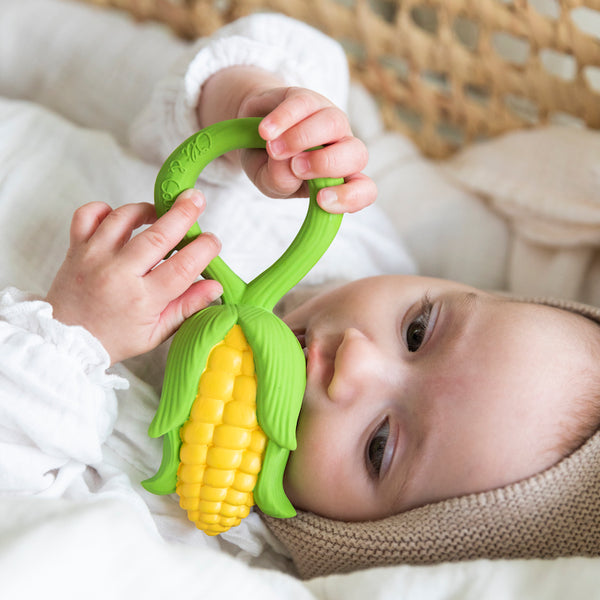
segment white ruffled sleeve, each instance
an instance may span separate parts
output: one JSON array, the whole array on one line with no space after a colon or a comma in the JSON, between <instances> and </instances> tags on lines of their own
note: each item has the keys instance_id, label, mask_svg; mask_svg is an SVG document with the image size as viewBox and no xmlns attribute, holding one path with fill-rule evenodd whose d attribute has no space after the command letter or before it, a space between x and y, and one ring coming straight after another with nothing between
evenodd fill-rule
<instances>
[{"instance_id":1,"label":"white ruffled sleeve","mask_svg":"<svg viewBox=\"0 0 600 600\"><path fill-rule=\"evenodd\" d=\"M278 76L288 85L309 88L325 96L342 109L346 108L349 85L348 64L342 47L332 39L310 26L279 14L261 13L240 19L222 28L210 37L198 40L171 73L156 85L150 101L130 129L131 143L138 154L148 161L162 163L175 147L198 130L196 111L203 83L212 75L222 69L233 66L250 65L264 69ZM203 171L203 178L215 182L227 180L239 171L229 161L215 160Z\"/></svg>"},{"instance_id":2,"label":"white ruffled sleeve","mask_svg":"<svg viewBox=\"0 0 600 600\"><path fill-rule=\"evenodd\" d=\"M60 495L54 488L65 489L67 479L102 460L102 446L112 431L117 414L117 402L114 390L127 388L127 380L106 371L110 365L109 357L102 345L82 327L66 326L53 319L51 305L10 287L0 293L0 493L46 493L50 495Z\"/></svg>"}]
</instances>

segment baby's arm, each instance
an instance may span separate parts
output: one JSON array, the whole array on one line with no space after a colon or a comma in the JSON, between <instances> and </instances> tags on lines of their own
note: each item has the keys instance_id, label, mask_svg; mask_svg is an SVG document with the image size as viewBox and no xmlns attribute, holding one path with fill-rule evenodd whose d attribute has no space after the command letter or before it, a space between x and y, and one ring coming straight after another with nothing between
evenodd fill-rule
<instances>
[{"instance_id":1,"label":"baby's arm","mask_svg":"<svg viewBox=\"0 0 600 600\"><path fill-rule=\"evenodd\" d=\"M198 217L205 204L203 195L195 189L182 193L170 210L157 221L153 205L147 203L129 204L113 210L108 205L98 202L88 204L75 211L71 225L70 248L47 296L47 301L52 305L54 318L67 325L82 325L101 342L114 363L150 350L170 336L187 317L205 307L222 293L221 285L216 281L206 280L195 281L220 249L220 242L211 234L202 235L162 263L161 259L174 248ZM151 223L150 227L132 238L135 228Z\"/></svg>"},{"instance_id":2,"label":"baby's arm","mask_svg":"<svg viewBox=\"0 0 600 600\"><path fill-rule=\"evenodd\" d=\"M352 135L347 115L325 97L311 90L297 87L286 87L282 81L273 74L252 66L237 66L221 70L208 79L203 87L198 108L198 117L201 128L226 119L253 116L264 116L258 131L267 144L266 151L258 150L246 150L233 154L232 160L239 160L250 178L261 191L271 197L308 196L306 180L318 177L338 177L346 179L344 185L320 190L317 199L322 208L331 212L354 212L370 204L375 200L376 188L372 180L360 172L367 165L368 155L365 145ZM321 149L305 152L315 146L325 146Z\"/></svg>"}]
</instances>

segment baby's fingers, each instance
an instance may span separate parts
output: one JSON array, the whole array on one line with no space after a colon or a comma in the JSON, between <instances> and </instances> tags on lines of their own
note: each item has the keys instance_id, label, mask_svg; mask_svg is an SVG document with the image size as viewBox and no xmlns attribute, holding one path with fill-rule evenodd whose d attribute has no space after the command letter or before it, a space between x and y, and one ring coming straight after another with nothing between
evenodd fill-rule
<instances>
[{"instance_id":1,"label":"baby's fingers","mask_svg":"<svg viewBox=\"0 0 600 600\"><path fill-rule=\"evenodd\" d=\"M276 198L280 197L283 198L295 195L303 184L302 179L296 177L290 168L290 161L276 161L268 158L264 151L256 150L247 150L242 153L241 157L242 165L248 176L263 193L270 197Z\"/></svg>"},{"instance_id":2,"label":"baby's fingers","mask_svg":"<svg viewBox=\"0 0 600 600\"><path fill-rule=\"evenodd\" d=\"M376 200L377 190L375 183L368 177L360 172L346 178L344 184L334 187L320 190L317 196L317 203L326 211L332 213L351 213L356 212L371 204Z\"/></svg>"},{"instance_id":3,"label":"baby's fingers","mask_svg":"<svg viewBox=\"0 0 600 600\"><path fill-rule=\"evenodd\" d=\"M368 160L368 152L364 144L355 137L348 136L326 147L307 152L302 152L293 157L290 163L291 170L297 178L305 180L323 177L346 177L361 171L366 167Z\"/></svg>"},{"instance_id":4,"label":"baby's fingers","mask_svg":"<svg viewBox=\"0 0 600 600\"><path fill-rule=\"evenodd\" d=\"M70 230L70 243L71 247L88 241L108 214L113 210L107 203L97 201L91 202L82 206L75 211L72 218Z\"/></svg>"},{"instance_id":5,"label":"baby's fingers","mask_svg":"<svg viewBox=\"0 0 600 600\"><path fill-rule=\"evenodd\" d=\"M267 110L271 110L259 124L259 135L268 142L277 138L290 128L313 114L326 107L333 107L332 103L323 96L315 92L301 88L281 88L272 91L256 99L256 102L262 101L262 105L255 106L256 114L263 114Z\"/></svg>"},{"instance_id":6,"label":"baby's fingers","mask_svg":"<svg viewBox=\"0 0 600 600\"><path fill-rule=\"evenodd\" d=\"M145 202L124 205L107 212L89 240L92 247L103 249L120 249L131 237L134 230L142 226L156 221L156 216L153 205Z\"/></svg>"},{"instance_id":7,"label":"baby's fingers","mask_svg":"<svg viewBox=\"0 0 600 600\"><path fill-rule=\"evenodd\" d=\"M352 135L351 129L346 116L342 111L332 106L328 106L311 114L304 119L293 124L276 138L267 141L266 147L270 157L279 160L283 160L314 147L333 143Z\"/></svg>"},{"instance_id":8,"label":"baby's fingers","mask_svg":"<svg viewBox=\"0 0 600 600\"><path fill-rule=\"evenodd\" d=\"M160 315L160 319L157 334L161 340L168 338L185 320L200 310L205 308L222 294L222 288L219 282L211 280L203 280L195 283L191 286L181 295L169 303Z\"/></svg>"},{"instance_id":9,"label":"baby's fingers","mask_svg":"<svg viewBox=\"0 0 600 600\"><path fill-rule=\"evenodd\" d=\"M138 275L144 275L178 244L190 228L194 224L205 205L205 198L198 190L191 189L183 191L170 209L149 228L132 239L123 249L121 255L122 259L131 266Z\"/></svg>"},{"instance_id":10,"label":"baby's fingers","mask_svg":"<svg viewBox=\"0 0 600 600\"><path fill-rule=\"evenodd\" d=\"M182 295L194 282L206 268L210 261L217 256L221 248L221 244L217 237L209 233L204 233L147 274L146 277L153 289L157 299L165 305ZM221 291L219 284L208 288L217 294L209 300L211 301L220 295Z\"/></svg>"}]
</instances>

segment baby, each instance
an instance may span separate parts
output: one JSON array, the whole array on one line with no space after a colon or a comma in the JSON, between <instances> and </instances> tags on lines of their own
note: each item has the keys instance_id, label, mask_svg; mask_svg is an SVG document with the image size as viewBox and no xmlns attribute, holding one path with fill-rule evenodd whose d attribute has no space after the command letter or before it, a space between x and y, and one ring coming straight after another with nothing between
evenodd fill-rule
<instances>
[{"instance_id":1,"label":"baby","mask_svg":"<svg viewBox=\"0 0 600 600\"><path fill-rule=\"evenodd\" d=\"M286 474L286 490L293 504L302 509L337 520L374 520L451 497L494 489L526 478L549 467L574 450L594 432L600 422L600 378L597 367L600 356L600 328L586 317L553 307L517 301L447 281L411 276L383 276L350 283L306 302L284 318L307 349L307 386L298 427L298 449L291 455Z\"/></svg>"},{"instance_id":2,"label":"baby","mask_svg":"<svg viewBox=\"0 0 600 600\"><path fill-rule=\"evenodd\" d=\"M298 426L298 448L290 457L284 486L294 506L323 516L347 521L378 519L446 498L496 488L528 477L556 463L587 439L600 423L597 364L600 357L600 331L595 323L577 314L538 304L524 303L446 281L411 276L385 276L356 281L307 301L283 317L307 351L307 387ZM217 239L207 232L163 263L160 259L174 247L199 215L205 202L198 190L185 191L168 213L157 221L151 204L128 204L114 211L102 203L87 204L73 215L70 250L47 296L57 321L86 327L104 346L114 363L150 350L171 335L184 319L216 299L222 291L217 281L195 280L221 248ZM360 172L367 160L363 144L352 136L345 114L321 96L308 90L284 87L274 76L253 67L235 67L221 71L206 82L197 116L202 126L231 117L266 115L258 130L267 141L267 150L243 151L229 158L241 161L250 178L267 194L281 196L303 194L305 179L328 175L345 178L344 185L319 192L318 202L329 211L354 211L370 203L375 197L374 183ZM147 230L131 238L134 229L153 223ZM303 149L324 144L326 148L306 154Z\"/></svg>"},{"instance_id":3,"label":"baby","mask_svg":"<svg viewBox=\"0 0 600 600\"><path fill-rule=\"evenodd\" d=\"M305 515L277 522L290 528L315 563L339 557L338 570L395 562L449 560L490 556L546 556L547 530L557 515L519 507L502 521L502 527L522 514L540 515L543 543L518 550L511 529L505 547L493 541L481 551L468 544L491 539L489 523L495 523L502 503L469 498L463 503L469 526L479 512L492 506L488 520L474 533L459 520L450 521L456 504L434 513L435 501L521 482L559 462L593 433L599 423L597 363L599 339L597 325L581 315L541 304L521 302L445 281L405 276L389 276L360 280L318 296L283 315L306 350L308 383L298 426L298 447L289 460L284 485L296 508L322 515L323 529L334 532L339 546L306 542L299 535L316 530ZM113 393L126 383L106 366L149 351L169 337L189 315L207 306L222 293L218 282L197 279L221 244L208 232L165 261L161 261L200 215L205 203L200 191L182 193L172 209L158 220L150 203L128 204L113 210L102 201L85 205L73 214L69 253L45 297L52 307L9 290L0 295L3 383L0 397L5 455L1 491L45 495L85 501L116 490L169 537L178 539L180 512L171 498L147 497L137 482L156 471L159 449L145 433L156 406L145 388L134 398ZM183 115L170 111L181 104L192 129L233 117L264 116L260 130L268 148L232 153L227 159L242 164L251 180L268 196L305 196L305 179L322 176L344 177L345 185L320 191L317 202L330 212L354 212L373 202L376 192L373 182L361 173L368 159L364 145L353 136L346 115L324 97L306 89L291 86L256 66L231 66L220 69L203 82L196 116L176 93L167 85L155 127L170 134ZM71 34L85 31L75 48L68 46L61 59L84 57L82 87L55 86L61 62L48 57L54 68L34 71L25 90L46 90L52 105L81 117L98 114L98 98L112 98L88 83L132 82L117 102L103 102L115 136L138 114L156 89L153 75L166 46L161 46L135 77L89 76L90 58L113 54L89 50L95 39L62 10L78 10L64 2L54 22L71 24ZM102 186L86 167L93 163L78 145L60 166L75 166L57 181L67 185L45 189L44 203L56 204L74 181L91 185L75 188L76 197L120 198L133 192L112 161L102 173ZM388 545L417 537L395 531L382 543L381 529L374 538L376 561L351 539L361 520L397 515L416 524L409 534L423 532L421 515L429 510L436 534L446 526L446 539L426 531L429 548L380 558ZM27 58L26 48L55 48L55 27L25 14L24 25L53 40L35 45L6 19L3 41L15 30L15 72L18 96L27 98L20 81L40 61ZM301 39L299 58L281 63L302 72L308 34L280 21L262 31L256 20L247 23L245 33L264 31L254 61L270 56L264 45L274 38L284 50ZM161 136L137 139L145 150L166 142ZM332 51L317 58L327 67L341 53ZM331 519L340 519L351 536L343 538ZM255 44L242 36L244 61ZM465 552L456 551L459 532L467 540ZM181 76L185 90L195 81L188 71ZM75 135L70 128L62 148L66 153ZM113 40L118 28L111 23L110 34L96 38ZM304 573L321 574L331 567L321 565ZM13 15L27 3L11 2ZM224 62L230 52L210 54ZM154 165L135 173L155 173ZM308 153L303 150L319 145L325 148ZM85 108L89 93L94 111ZM95 13L89 23L103 23ZM46 11L55 3L40 2ZM62 123L52 119L53 132Z\"/></svg>"}]
</instances>

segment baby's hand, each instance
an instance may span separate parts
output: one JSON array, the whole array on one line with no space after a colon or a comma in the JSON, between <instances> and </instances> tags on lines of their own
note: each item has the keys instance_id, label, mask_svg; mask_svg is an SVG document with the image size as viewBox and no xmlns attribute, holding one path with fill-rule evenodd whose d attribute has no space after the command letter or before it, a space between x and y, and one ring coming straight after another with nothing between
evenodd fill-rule
<instances>
[{"instance_id":1,"label":"baby's hand","mask_svg":"<svg viewBox=\"0 0 600 600\"><path fill-rule=\"evenodd\" d=\"M242 164L247 174L261 191L270 197L308 196L306 180L319 177L345 178L345 183L339 186L323 189L318 193L317 200L322 208L332 213L355 212L374 202L377 193L375 183L360 171L367 165L368 155L365 145L353 135L346 114L318 93L306 89L281 87L249 94L240 105L240 117L266 115L259 126L259 133L267 142L267 152L252 150L242 152ZM316 146L325 146L320 150L304 151Z\"/></svg>"},{"instance_id":2,"label":"baby's hand","mask_svg":"<svg viewBox=\"0 0 600 600\"><path fill-rule=\"evenodd\" d=\"M187 317L208 305L222 293L221 284L208 280L195 281L220 249L220 242L211 234L204 234L161 263L161 259L174 248L195 221L205 206L204 196L196 190L188 190L181 194L171 209L157 221L154 206L147 203L129 204L113 210L104 203L94 202L79 208L74 214L71 225L70 246L65 261L56 276L46 299L53 306L54 318L68 325L82 325L103 344L114 363L151 350L171 335ZM132 238L133 231L146 223L152 226Z\"/></svg>"}]
</instances>

